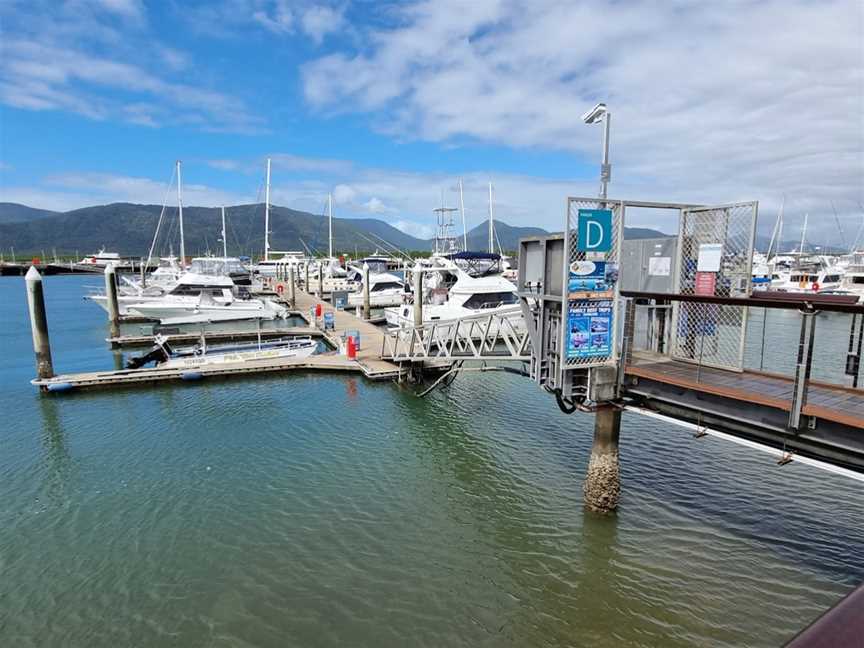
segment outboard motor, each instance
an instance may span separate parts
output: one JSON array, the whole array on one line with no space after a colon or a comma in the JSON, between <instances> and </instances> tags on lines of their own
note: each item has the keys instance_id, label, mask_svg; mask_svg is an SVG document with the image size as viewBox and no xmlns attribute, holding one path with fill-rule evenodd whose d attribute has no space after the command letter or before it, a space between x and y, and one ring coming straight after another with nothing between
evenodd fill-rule
<instances>
[{"instance_id":1,"label":"outboard motor","mask_svg":"<svg viewBox=\"0 0 864 648\"><path fill-rule=\"evenodd\" d=\"M126 369L138 369L153 361L157 365L169 359L172 352L165 338L161 336L155 337L156 344L151 350L144 354L130 358L126 364Z\"/></svg>"}]
</instances>

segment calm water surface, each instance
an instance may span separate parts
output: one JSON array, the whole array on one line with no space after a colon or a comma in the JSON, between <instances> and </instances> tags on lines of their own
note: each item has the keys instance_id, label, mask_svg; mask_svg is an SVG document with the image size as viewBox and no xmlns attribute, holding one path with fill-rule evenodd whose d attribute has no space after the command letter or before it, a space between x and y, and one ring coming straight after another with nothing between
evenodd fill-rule
<instances>
[{"instance_id":1,"label":"calm water surface","mask_svg":"<svg viewBox=\"0 0 864 648\"><path fill-rule=\"evenodd\" d=\"M591 441L591 416L559 414L554 402L525 379L495 374L461 376L450 388L420 400L407 390L337 374L293 375L42 398L27 382L34 372L21 278L0 278L0 548L0 646L777 646L864 579L864 496L861 484L796 463L778 469L769 456L626 413L622 434L623 495L619 514L605 518L583 511L580 493ZM105 345L104 312L81 300L87 278L50 276L46 282L55 366L60 372L111 367L115 360Z\"/></svg>"}]
</instances>

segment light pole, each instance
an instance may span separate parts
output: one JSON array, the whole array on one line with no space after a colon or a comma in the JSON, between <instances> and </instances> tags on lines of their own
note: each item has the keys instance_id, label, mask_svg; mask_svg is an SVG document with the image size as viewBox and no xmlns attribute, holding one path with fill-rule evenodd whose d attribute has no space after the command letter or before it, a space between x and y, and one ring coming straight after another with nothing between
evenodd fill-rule
<instances>
[{"instance_id":1,"label":"light pole","mask_svg":"<svg viewBox=\"0 0 864 648\"><path fill-rule=\"evenodd\" d=\"M607 199L607 188L611 178L611 165L609 161L609 146L610 136L611 114L607 109L605 103L598 103L596 106L582 116L583 122L589 125L602 121L604 125L603 136L603 152L600 177L601 181L600 198Z\"/></svg>"}]
</instances>

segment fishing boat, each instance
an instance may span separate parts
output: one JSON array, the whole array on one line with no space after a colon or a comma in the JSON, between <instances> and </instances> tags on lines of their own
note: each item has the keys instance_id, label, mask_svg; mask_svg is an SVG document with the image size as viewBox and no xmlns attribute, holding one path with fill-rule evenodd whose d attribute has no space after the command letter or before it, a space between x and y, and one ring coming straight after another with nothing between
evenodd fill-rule
<instances>
[{"instance_id":1,"label":"fishing boat","mask_svg":"<svg viewBox=\"0 0 864 648\"><path fill-rule=\"evenodd\" d=\"M847 268L840 286L840 291L857 295L860 302L864 301L864 251L852 253L850 262Z\"/></svg>"},{"instance_id":2,"label":"fishing boat","mask_svg":"<svg viewBox=\"0 0 864 648\"><path fill-rule=\"evenodd\" d=\"M264 342L259 342L212 346L207 347L205 339L193 347L175 350L171 348L166 337L159 335L154 338L155 345L148 353L131 358L127 363L127 369L138 369L152 362L159 368L168 369L194 369L229 363L238 363L277 358L293 358L300 359L308 357L316 351L318 343L308 336L275 339Z\"/></svg>"},{"instance_id":3,"label":"fishing boat","mask_svg":"<svg viewBox=\"0 0 864 648\"><path fill-rule=\"evenodd\" d=\"M430 289L424 299L423 312L423 324L438 321L444 322L474 315L483 315L501 313L510 313L518 303L518 297L515 285L499 274L495 274L478 277L472 277L452 263L439 269L446 269L447 273L458 277L449 289L441 287ZM402 328L414 326L413 309L410 304L384 309L386 322L390 328ZM524 331L524 321L520 316L512 319L516 331Z\"/></svg>"}]
</instances>

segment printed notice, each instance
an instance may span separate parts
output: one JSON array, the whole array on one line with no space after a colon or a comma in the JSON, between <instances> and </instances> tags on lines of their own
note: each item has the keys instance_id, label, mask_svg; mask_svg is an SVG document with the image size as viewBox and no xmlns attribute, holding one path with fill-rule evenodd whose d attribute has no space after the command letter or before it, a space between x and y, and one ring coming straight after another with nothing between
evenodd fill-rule
<instances>
[{"instance_id":1,"label":"printed notice","mask_svg":"<svg viewBox=\"0 0 864 648\"><path fill-rule=\"evenodd\" d=\"M572 301L569 309L568 322L568 335L567 358L584 358L607 357L612 355L613 302L608 300Z\"/></svg>"}]
</instances>

